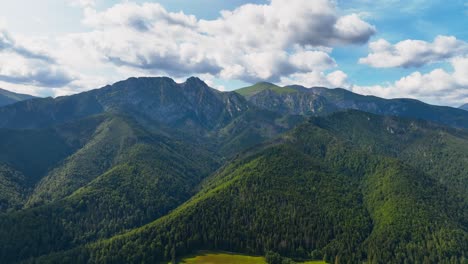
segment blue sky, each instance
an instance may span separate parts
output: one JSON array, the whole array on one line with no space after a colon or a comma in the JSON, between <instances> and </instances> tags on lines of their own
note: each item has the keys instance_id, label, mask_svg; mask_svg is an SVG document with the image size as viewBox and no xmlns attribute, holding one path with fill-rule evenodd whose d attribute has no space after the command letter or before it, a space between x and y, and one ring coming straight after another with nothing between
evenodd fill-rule
<instances>
[{"instance_id":1,"label":"blue sky","mask_svg":"<svg viewBox=\"0 0 468 264\"><path fill-rule=\"evenodd\" d=\"M57 96L71 94L99 87L133 76L169 76L181 82L191 75L199 76L213 87L222 90L230 90L261 81L270 81L281 85L298 84L306 86L344 87L355 92L389 98L404 97L416 98L434 104L456 106L468 102L468 0L412 0L287 0L251 1L233 0L229 1L209 0L120 1L100 0L18 0L0 2L0 88L43 96Z\"/></svg>"}]
</instances>

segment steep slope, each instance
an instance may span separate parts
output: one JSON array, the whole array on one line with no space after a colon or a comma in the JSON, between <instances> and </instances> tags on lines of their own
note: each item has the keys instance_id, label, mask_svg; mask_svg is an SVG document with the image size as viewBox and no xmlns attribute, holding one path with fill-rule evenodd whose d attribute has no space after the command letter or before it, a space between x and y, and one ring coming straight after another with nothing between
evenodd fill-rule
<instances>
[{"instance_id":1,"label":"steep slope","mask_svg":"<svg viewBox=\"0 0 468 264\"><path fill-rule=\"evenodd\" d=\"M409 99L384 99L372 96L365 96L353 93L344 89L333 89L317 88L316 92L338 107L340 109L352 109L383 115L388 115L412 118L422 119L450 126L468 128L468 117L467 113L455 108L430 105L417 100Z\"/></svg>"},{"instance_id":2,"label":"steep slope","mask_svg":"<svg viewBox=\"0 0 468 264\"><path fill-rule=\"evenodd\" d=\"M23 94L14 93L3 89L0 89L0 107L15 103L21 101L28 100L34 98L34 96Z\"/></svg>"},{"instance_id":3,"label":"steep slope","mask_svg":"<svg viewBox=\"0 0 468 264\"><path fill-rule=\"evenodd\" d=\"M339 109L333 105L328 103L326 99L314 93L311 93L309 89L297 85L280 87L270 83L262 82L249 87L242 88L234 91L243 96L254 105L262 109L278 112L283 114L306 115L323 114L330 113Z\"/></svg>"},{"instance_id":4,"label":"steep slope","mask_svg":"<svg viewBox=\"0 0 468 264\"><path fill-rule=\"evenodd\" d=\"M66 151L37 149L40 153L45 152L55 155L61 154L56 158L51 158L47 155L35 155L36 158L20 157L20 153L26 152L31 145L44 144L51 146L67 146L68 142L57 142L55 138L66 141L59 132L50 132L51 141L44 137L37 143L31 142L32 138L37 137L51 126L55 127L81 123L86 127L85 120L93 120L93 116L111 114L122 115L134 120L146 130L154 131L175 139L202 144L212 151L224 156L234 155L238 151L248 148L287 130L298 122L292 121L299 118L284 118L280 115L266 112L257 115L248 103L236 93L222 93L210 88L198 78L189 78L185 83L179 84L168 78L132 78L101 89L67 97L36 99L0 108L0 126L9 127L4 131L11 131L11 136L5 134L2 138L5 142L5 151L0 150L0 159L3 154L7 163L11 161L15 170L20 166L30 166L36 163L44 168L33 167L30 169L36 173L32 186L41 181L28 201L28 206L34 206L53 200L62 198L109 168L116 161L120 147L131 139L131 135L125 136L125 129L116 123L114 128L102 124L103 128L95 136L93 142L88 142L88 138L80 134L80 128L64 135L81 139L80 151L76 153L77 147L71 148L67 147ZM17 133L17 129L28 132L27 139L17 145L15 138L26 132ZM94 133L98 124L90 124L88 133ZM12 155L11 151L16 151L17 155Z\"/></svg>"},{"instance_id":5,"label":"steep slope","mask_svg":"<svg viewBox=\"0 0 468 264\"><path fill-rule=\"evenodd\" d=\"M89 140L97 126L103 120L103 116L100 117L85 119L72 124L66 124L56 127L34 130L30 129L22 130L0 129L0 162L2 169L0 172L0 185L4 194L14 190L20 190L21 195L25 200L21 200L15 199L16 203L12 208L20 209L25 203L35 187L52 169L62 163L65 159L83 146ZM6 205L11 203L5 200ZM6 210L10 208L3 208L1 211Z\"/></svg>"},{"instance_id":6,"label":"steep slope","mask_svg":"<svg viewBox=\"0 0 468 264\"><path fill-rule=\"evenodd\" d=\"M124 120L117 118L110 118L104 120L96 127L92 137L85 145L62 162L62 164L54 169L38 183L28 201L28 206L35 206L66 197L98 176L102 174L118 163L122 158L123 152L125 151L137 142L137 136L129 125Z\"/></svg>"},{"instance_id":7,"label":"steep slope","mask_svg":"<svg viewBox=\"0 0 468 264\"><path fill-rule=\"evenodd\" d=\"M314 115L326 114L340 110L353 109L383 115L388 115L421 119L430 121L450 126L468 128L468 113L460 109L448 107L430 105L416 100L408 99L384 99L372 96L365 96L354 93L344 89L331 89L316 87L308 89L301 86L291 86L279 87L272 84L268 85L264 84L244 88L236 91L241 95L245 95L249 102L260 108L284 113Z\"/></svg>"},{"instance_id":8,"label":"steep slope","mask_svg":"<svg viewBox=\"0 0 468 264\"><path fill-rule=\"evenodd\" d=\"M465 104L459 107L461 108L459 109L466 110L468 111L468 104Z\"/></svg>"},{"instance_id":9,"label":"steep slope","mask_svg":"<svg viewBox=\"0 0 468 264\"><path fill-rule=\"evenodd\" d=\"M133 78L99 89L75 95L56 98L35 99L0 108L0 127L9 128L39 128L68 122L104 112L131 116L138 119L161 123L174 128L183 128L193 133L202 134L215 127L225 124L248 108L247 102L242 97L235 93L221 93L209 87L199 79L191 77L183 84L178 84L169 78Z\"/></svg>"},{"instance_id":10,"label":"steep slope","mask_svg":"<svg viewBox=\"0 0 468 264\"><path fill-rule=\"evenodd\" d=\"M28 191L27 188L27 184L24 175L20 172L12 168L6 164L0 164L0 213L6 212L12 210L17 210L21 208L24 203L25 198Z\"/></svg>"},{"instance_id":11,"label":"steep slope","mask_svg":"<svg viewBox=\"0 0 468 264\"><path fill-rule=\"evenodd\" d=\"M76 146L70 144L53 129L29 130L18 130L0 129L0 160L4 163L8 164L15 169L22 172L27 177L30 184L33 184L53 166L71 153Z\"/></svg>"},{"instance_id":12,"label":"steep slope","mask_svg":"<svg viewBox=\"0 0 468 264\"><path fill-rule=\"evenodd\" d=\"M317 162L306 155L288 147L280 147L265 151L258 156L239 162L223 171L199 194L186 204L170 214L143 228L119 237L70 252L70 259L84 259L91 258L91 263L124 263L155 262L159 260L170 259L172 254L183 255L195 249L221 249L257 253L262 253L264 249L275 250L287 255L306 256L310 247L346 247L345 242L334 237L349 238L348 242L353 248L363 241L369 232L369 216L361 218L360 214L366 215L363 205L358 202L358 192L345 188L348 183L343 176L321 167ZM326 194L329 190L344 194L339 200L330 199ZM333 231L335 225L344 226L346 221L353 222L347 228ZM67 259L68 255L61 256L57 259ZM327 213L327 208L334 209ZM46 257L45 262L52 260ZM323 203L323 208L317 203Z\"/></svg>"},{"instance_id":13,"label":"steep slope","mask_svg":"<svg viewBox=\"0 0 468 264\"><path fill-rule=\"evenodd\" d=\"M28 208L0 216L0 257L3 262L11 262L53 251L64 249L101 238L108 237L120 232L143 225L166 214L192 196L196 185L219 166L212 153L206 151L199 146L195 146L144 130L135 122L122 117L106 115L95 117L101 121L87 143L40 182L30 199Z\"/></svg>"},{"instance_id":14,"label":"steep slope","mask_svg":"<svg viewBox=\"0 0 468 264\"><path fill-rule=\"evenodd\" d=\"M344 131L359 118L377 120L369 123L361 130L371 134L376 131L372 126L379 127L388 138L401 136L379 124L387 124L381 117L370 114L351 112L335 114L331 117L315 119L299 127L270 146L265 146L254 153L233 162L205 181L200 192L186 203L174 211L150 224L122 235L65 252L38 258L39 262L57 262L65 260L77 260L94 263L136 263L166 260L200 249L232 250L249 253L263 254L269 249L291 257L322 257L329 262L357 263L363 261L370 263L458 263L464 261L468 253L468 227L465 218L467 203L457 198L457 193L423 170L397 159L383 155L386 151L368 150L380 135L376 135L366 143L350 141L335 129L317 125L331 123L340 126L334 118L345 121L339 131ZM466 132L450 132L453 136L465 141ZM420 130L420 137L431 137ZM447 131L442 128L433 128L439 132ZM421 123L428 130L432 125ZM466 159L468 150L461 159Z\"/></svg>"},{"instance_id":15,"label":"steep slope","mask_svg":"<svg viewBox=\"0 0 468 264\"><path fill-rule=\"evenodd\" d=\"M302 116L296 116L284 115L274 112L256 109L250 109L242 114L220 130L216 131L214 138L218 141L217 151L224 156L229 157L248 149L253 148L264 142L274 138L301 123L306 119Z\"/></svg>"},{"instance_id":16,"label":"steep slope","mask_svg":"<svg viewBox=\"0 0 468 264\"><path fill-rule=\"evenodd\" d=\"M126 116L118 116L111 114L98 115L46 129L30 130L24 131L55 131L66 144L77 146L69 155L56 162L36 184L30 186L31 190L22 200L26 204L24 209L0 217L0 257L7 262L39 255L53 251L66 249L87 242L108 237L120 232L143 225L164 215L191 197L196 191L195 187L203 179L220 166L219 161L271 138L287 130L302 120L302 117L286 117L266 111L256 114L252 111L247 111L236 118L224 128L213 132L204 142L209 144L200 145L190 137L179 138L177 130L160 127L150 126L144 121L136 121ZM15 201L16 197L11 195L10 201Z\"/></svg>"},{"instance_id":17,"label":"steep slope","mask_svg":"<svg viewBox=\"0 0 468 264\"><path fill-rule=\"evenodd\" d=\"M0 196L0 213L12 209L18 209L22 208L35 185L55 166L80 147L80 142L65 134L70 131L65 128L61 129L18 130L0 129L0 189L2 190ZM83 136L82 140L86 138L85 132L76 126L74 132L78 136Z\"/></svg>"},{"instance_id":18,"label":"steep slope","mask_svg":"<svg viewBox=\"0 0 468 264\"><path fill-rule=\"evenodd\" d=\"M452 191L458 196L463 197L468 205L468 161L467 157L468 143L468 133L464 130L450 128L417 120L377 116L357 111L348 111L335 114L327 118L314 118L310 121L319 127L325 129L342 138L352 142L371 153L380 154L396 158L424 172L433 179ZM466 212L466 219L468 219L468 212Z\"/></svg>"},{"instance_id":19,"label":"steep slope","mask_svg":"<svg viewBox=\"0 0 468 264\"><path fill-rule=\"evenodd\" d=\"M321 115L330 113L339 109L339 108L329 102L323 97L319 95L305 91L299 91L292 93L280 93L267 89L250 97L249 100L252 104L260 108L285 114L306 115Z\"/></svg>"}]
</instances>

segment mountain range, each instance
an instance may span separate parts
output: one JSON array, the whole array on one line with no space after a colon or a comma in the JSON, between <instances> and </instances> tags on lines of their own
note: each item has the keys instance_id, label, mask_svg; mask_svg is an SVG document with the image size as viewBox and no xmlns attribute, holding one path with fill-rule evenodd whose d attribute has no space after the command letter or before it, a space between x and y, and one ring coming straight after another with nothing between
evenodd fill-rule
<instances>
[{"instance_id":1,"label":"mountain range","mask_svg":"<svg viewBox=\"0 0 468 264\"><path fill-rule=\"evenodd\" d=\"M463 104L465 105L460 106L460 109L467 110L468 112L468 104Z\"/></svg>"},{"instance_id":2,"label":"mountain range","mask_svg":"<svg viewBox=\"0 0 468 264\"><path fill-rule=\"evenodd\" d=\"M281 87L268 83L261 83L231 92L221 92L211 88L198 78L192 77L181 83L164 78L133 78L76 95L54 98L35 98L0 107L0 258L3 263L154 263L168 261L201 250L222 250L261 255L271 251L295 259L318 259L339 263L463 263L468 256L468 113L460 109L430 105L411 99L387 99L359 95L343 89L309 88L298 86Z\"/></svg>"},{"instance_id":3,"label":"mountain range","mask_svg":"<svg viewBox=\"0 0 468 264\"><path fill-rule=\"evenodd\" d=\"M33 96L28 95L24 94L20 94L12 92L2 89L0 89L0 107L15 103L17 102L26 100L34 98Z\"/></svg>"}]
</instances>

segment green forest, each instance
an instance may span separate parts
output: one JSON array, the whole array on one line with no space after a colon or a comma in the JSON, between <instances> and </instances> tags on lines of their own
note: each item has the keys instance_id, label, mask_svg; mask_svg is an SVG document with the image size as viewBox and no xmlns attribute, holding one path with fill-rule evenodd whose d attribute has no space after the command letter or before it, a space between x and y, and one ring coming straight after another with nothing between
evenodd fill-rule
<instances>
[{"instance_id":1,"label":"green forest","mask_svg":"<svg viewBox=\"0 0 468 264\"><path fill-rule=\"evenodd\" d=\"M201 251L230 252L263 256L268 263L300 263L310 260L322 260L331 263L468 263L468 131L457 121L451 125L406 116L393 116L350 109L342 111L330 107L337 100L360 100L358 94L349 98L341 92L320 99L314 110L322 113L307 112L282 104L281 111L272 111L258 96L287 97L304 91L294 87L282 88L263 83L239 93L219 93L195 78L180 86L168 78L156 79L134 79L101 89L74 96L57 99L37 99L0 110L0 156L0 258L2 263L168 263ZM25 116L30 109L42 109L39 115L28 121ZM62 107L74 110L59 117L51 113ZM317 100L317 95L305 94L296 100Z\"/></svg>"}]
</instances>

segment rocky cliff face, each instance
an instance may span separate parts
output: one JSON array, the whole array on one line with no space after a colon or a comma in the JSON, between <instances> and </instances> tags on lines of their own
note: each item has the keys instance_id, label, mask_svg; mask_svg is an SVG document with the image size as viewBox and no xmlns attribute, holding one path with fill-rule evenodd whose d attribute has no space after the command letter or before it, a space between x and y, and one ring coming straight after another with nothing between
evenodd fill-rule
<instances>
[{"instance_id":1,"label":"rocky cliff face","mask_svg":"<svg viewBox=\"0 0 468 264\"><path fill-rule=\"evenodd\" d=\"M44 127L105 112L117 114L135 116L167 125L178 127L186 126L201 129L210 129L224 124L244 111L248 109L248 103L244 98L235 93L223 93L209 87L198 78L189 78L185 83L179 84L172 79L163 77L164 78L132 78L95 90L67 97L37 99L6 107L0 109L0 127L13 128L27 128Z\"/></svg>"},{"instance_id":2,"label":"rocky cliff face","mask_svg":"<svg viewBox=\"0 0 468 264\"><path fill-rule=\"evenodd\" d=\"M339 109L336 106L328 102L323 96L309 92L305 92L289 93L279 94L270 90L265 90L250 97L249 101L256 106L267 110L298 115L310 115L330 113Z\"/></svg>"},{"instance_id":3,"label":"rocky cliff face","mask_svg":"<svg viewBox=\"0 0 468 264\"><path fill-rule=\"evenodd\" d=\"M328 114L336 111L352 109L383 115L388 115L422 119L450 126L468 128L468 113L460 109L449 107L430 105L417 100L409 99L385 99L372 96L368 96L360 95L344 89L330 89L318 87L311 88L307 88L300 86L293 86L279 87L272 84L268 85L262 84L261 86L257 85L240 89L239 94L246 93L243 91L248 91L254 95L245 96L252 104L262 109L284 113L294 114L317 115ZM252 93L253 89L256 93Z\"/></svg>"}]
</instances>

